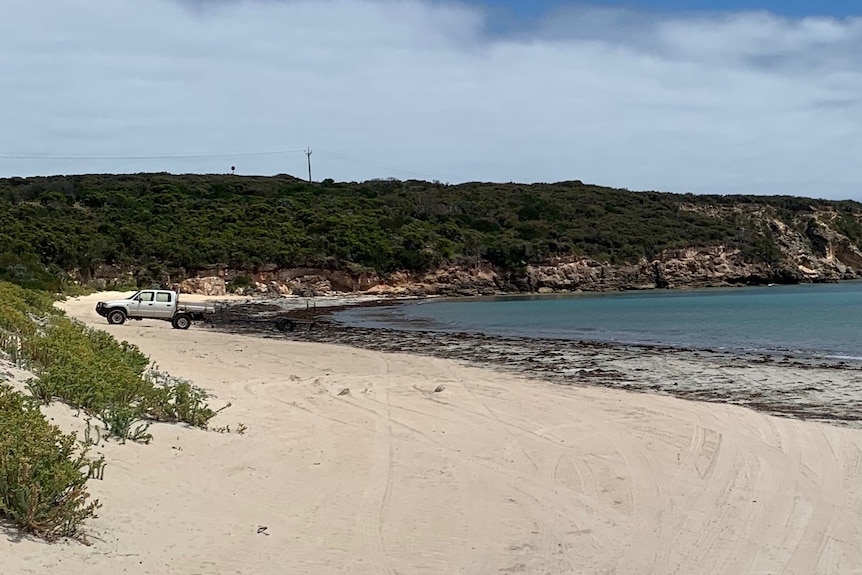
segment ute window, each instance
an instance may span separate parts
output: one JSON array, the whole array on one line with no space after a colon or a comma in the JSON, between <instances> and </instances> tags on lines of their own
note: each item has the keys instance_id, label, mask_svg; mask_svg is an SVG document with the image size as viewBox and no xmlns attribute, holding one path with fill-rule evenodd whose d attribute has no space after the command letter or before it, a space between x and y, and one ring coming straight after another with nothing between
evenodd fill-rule
<instances>
[{"instance_id":1,"label":"ute window","mask_svg":"<svg viewBox=\"0 0 862 575\"><path fill-rule=\"evenodd\" d=\"M156 296L156 302L160 302L165 303L171 302L171 294L169 293L157 293Z\"/></svg>"},{"instance_id":2,"label":"ute window","mask_svg":"<svg viewBox=\"0 0 862 575\"><path fill-rule=\"evenodd\" d=\"M150 302L148 301L153 301L153 292L141 292L139 297L139 301Z\"/></svg>"}]
</instances>

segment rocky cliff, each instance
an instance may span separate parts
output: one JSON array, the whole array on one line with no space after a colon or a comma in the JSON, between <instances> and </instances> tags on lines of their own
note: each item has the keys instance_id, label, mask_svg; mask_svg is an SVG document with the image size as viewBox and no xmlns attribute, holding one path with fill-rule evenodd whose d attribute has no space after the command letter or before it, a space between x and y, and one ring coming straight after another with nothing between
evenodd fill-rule
<instances>
[{"instance_id":1,"label":"rocky cliff","mask_svg":"<svg viewBox=\"0 0 862 575\"><path fill-rule=\"evenodd\" d=\"M519 269L505 269L483 262L473 265L451 265L423 273L398 272L384 276L368 271L331 270L310 268L283 269L265 265L252 274L219 266L201 272L199 276L175 282L163 277L163 283L174 285L183 292L219 295L229 291L237 293L310 296L349 292L389 295L473 295L524 292L546 293L576 291L601 291L745 285L777 283L823 282L862 278L862 249L839 231L835 213L813 209L793 215L780 217L773 208L746 204L713 206L693 205L682 208L707 213L711 217L741 222L739 234L753 234L762 248L757 254L745 253L729 242L661 251L651 259L644 258L634 263L609 263L582 257L561 258L527 265ZM101 273L101 288L132 279L131 275L112 268Z\"/></svg>"}]
</instances>

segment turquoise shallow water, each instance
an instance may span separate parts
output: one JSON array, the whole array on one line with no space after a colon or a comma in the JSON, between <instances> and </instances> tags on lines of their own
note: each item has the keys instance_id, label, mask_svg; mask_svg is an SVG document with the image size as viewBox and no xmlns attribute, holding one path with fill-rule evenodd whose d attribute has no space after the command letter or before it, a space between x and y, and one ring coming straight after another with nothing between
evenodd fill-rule
<instances>
[{"instance_id":1,"label":"turquoise shallow water","mask_svg":"<svg viewBox=\"0 0 862 575\"><path fill-rule=\"evenodd\" d=\"M562 296L512 296L483 298L428 300L381 308L352 308L336 314L336 319L353 326L472 333L513 337L549 338L632 344L647 344L728 351L783 354L862 360L862 281L829 284L589 294L574 294Z\"/></svg>"}]
</instances>

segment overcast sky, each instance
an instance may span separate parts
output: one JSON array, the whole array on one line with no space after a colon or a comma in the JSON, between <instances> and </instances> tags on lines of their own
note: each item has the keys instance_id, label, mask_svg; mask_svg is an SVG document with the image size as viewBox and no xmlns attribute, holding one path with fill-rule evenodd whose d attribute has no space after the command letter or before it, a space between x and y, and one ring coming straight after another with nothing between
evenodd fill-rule
<instances>
[{"instance_id":1,"label":"overcast sky","mask_svg":"<svg viewBox=\"0 0 862 575\"><path fill-rule=\"evenodd\" d=\"M575 179L636 190L712 193L787 194L862 200L862 17L847 13L854 2L822 3L807 16L802 2L763 2L761 12L736 11L743 2L690 2L683 12L671 1L584 4L551 0L422 1L374 0L3 0L0 38L0 176L98 172L228 172L233 164L239 174L306 174L305 146L312 146L313 179L359 180L392 177L448 181L546 182Z\"/></svg>"}]
</instances>

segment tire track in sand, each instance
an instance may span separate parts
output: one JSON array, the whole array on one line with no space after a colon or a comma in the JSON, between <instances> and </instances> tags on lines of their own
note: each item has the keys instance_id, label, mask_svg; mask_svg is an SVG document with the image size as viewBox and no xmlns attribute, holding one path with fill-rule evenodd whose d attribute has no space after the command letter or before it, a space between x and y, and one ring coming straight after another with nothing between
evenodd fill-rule
<instances>
[{"instance_id":1,"label":"tire track in sand","mask_svg":"<svg viewBox=\"0 0 862 575\"><path fill-rule=\"evenodd\" d=\"M586 552L580 540L576 543L566 534L571 530L561 524L557 517L561 506L559 501L548 504L524 485L517 484L523 482L529 485L531 481L525 481L521 474L511 474L509 485L532 500L534 506L539 506L543 512L534 515L534 519L543 527L541 531L541 550L546 558L558 558L566 570L560 573L578 573L578 563L575 551ZM460 386L487 415L487 419L495 423L509 438L504 448L504 453L511 447L517 449L531 465L537 475L540 471L540 466L521 442L519 435L533 436L549 443L556 445L551 439L537 434L532 430L519 427L503 420L462 380L458 382ZM516 429L521 433L515 433L512 428Z\"/></svg>"},{"instance_id":2,"label":"tire track in sand","mask_svg":"<svg viewBox=\"0 0 862 575\"><path fill-rule=\"evenodd\" d=\"M392 493L393 477L393 465L392 422L388 394L388 390L384 390L385 402L385 415L376 414L375 422L374 445L371 454L371 470L356 517L357 533L359 535L358 548L354 549L351 562L351 573L359 572L361 567L369 567L374 574L396 575L397 571L391 565L387 557L383 537L384 518L387 504Z\"/></svg>"},{"instance_id":3,"label":"tire track in sand","mask_svg":"<svg viewBox=\"0 0 862 575\"><path fill-rule=\"evenodd\" d=\"M818 435L828 449L822 449L818 452L820 463L819 480L816 485L813 511L806 524L801 537L784 569L783 573L816 573L827 545L830 541L837 522L844 510L838 508L829 495L842 492L841 475L838 464L838 459L833 444L821 428ZM811 548L817 549L812 553Z\"/></svg>"}]
</instances>

